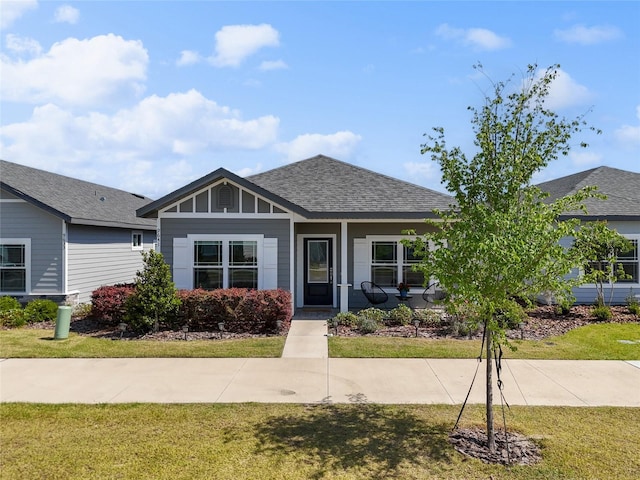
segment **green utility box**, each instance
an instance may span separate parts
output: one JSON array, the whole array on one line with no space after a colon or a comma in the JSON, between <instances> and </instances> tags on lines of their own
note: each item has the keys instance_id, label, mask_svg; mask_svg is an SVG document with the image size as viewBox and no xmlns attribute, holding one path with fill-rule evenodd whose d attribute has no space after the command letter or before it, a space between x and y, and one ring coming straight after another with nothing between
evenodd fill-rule
<instances>
[{"instance_id":1,"label":"green utility box","mask_svg":"<svg viewBox=\"0 0 640 480\"><path fill-rule=\"evenodd\" d=\"M72 307L68 306L59 306L58 308L56 321L55 328L54 338L55 340L68 338L72 311Z\"/></svg>"}]
</instances>

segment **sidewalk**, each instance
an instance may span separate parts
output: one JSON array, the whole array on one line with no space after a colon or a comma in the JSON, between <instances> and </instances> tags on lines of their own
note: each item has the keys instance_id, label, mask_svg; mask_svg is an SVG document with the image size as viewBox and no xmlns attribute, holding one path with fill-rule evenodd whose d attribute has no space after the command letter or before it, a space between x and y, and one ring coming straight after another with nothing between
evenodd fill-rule
<instances>
[{"instance_id":1,"label":"sidewalk","mask_svg":"<svg viewBox=\"0 0 640 480\"><path fill-rule=\"evenodd\" d=\"M126 358L102 359L0 359L0 402L85 403L117 403L140 402L167 403L343 403L366 402L386 404L462 404L479 363L474 359L356 359L328 358L327 324L319 312L293 319L281 358ZM503 360L504 395L509 405L608 406L640 407L640 361L591 361ZM486 363L482 362L468 402L481 404L485 402L484 375ZM499 400L497 387L493 396L497 404Z\"/></svg>"},{"instance_id":2,"label":"sidewalk","mask_svg":"<svg viewBox=\"0 0 640 480\"><path fill-rule=\"evenodd\" d=\"M477 366L477 360L421 359L353 359L283 358L227 359L6 359L0 361L0 402L95 403L149 402L158 403L225 403L248 402L273 403L346 403L363 401L385 404L459 404L463 402ZM512 405L618 406L640 407L640 362L600 361L505 360L503 371L506 400ZM470 397L470 403L484 403L484 362Z\"/></svg>"}]
</instances>

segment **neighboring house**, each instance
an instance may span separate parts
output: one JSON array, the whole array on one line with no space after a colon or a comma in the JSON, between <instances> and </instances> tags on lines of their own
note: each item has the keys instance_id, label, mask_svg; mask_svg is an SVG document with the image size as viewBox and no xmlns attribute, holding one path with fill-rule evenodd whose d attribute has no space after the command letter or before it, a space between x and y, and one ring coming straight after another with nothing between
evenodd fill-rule
<instances>
[{"instance_id":1,"label":"neighboring house","mask_svg":"<svg viewBox=\"0 0 640 480\"><path fill-rule=\"evenodd\" d=\"M546 182L537 185L544 191L549 192L551 201L574 192L586 186L598 186L598 192L607 195L607 200L589 199L585 202L588 212L569 212L565 217L579 218L584 221L606 220L609 227L628 238L635 247L632 251L619 255L618 260L631 278L617 281L613 286L614 293L612 303L625 303L625 298L631 294L640 294L640 263L638 246L640 242L640 173L636 173L603 166ZM596 297L595 285L584 285L573 290L578 304L592 304Z\"/></svg>"},{"instance_id":2,"label":"neighboring house","mask_svg":"<svg viewBox=\"0 0 640 480\"><path fill-rule=\"evenodd\" d=\"M136 210L152 200L139 195L0 160L0 295L12 295L24 301L34 297L50 298L59 302L82 303L90 301L91 292L99 286L134 281L136 273L143 265L141 252L152 249L156 240L156 225L154 221L136 217Z\"/></svg>"},{"instance_id":3,"label":"neighboring house","mask_svg":"<svg viewBox=\"0 0 640 480\"><path fill-rule=\"evenodd\" d=\"M410 271L417 259L400 242L403 230L411 228L422 234L427 227L423 220L434 217L433 209L448 209L453 197L320 155L315 157L245 178L240 177L224 169L219 169L139 209L138 216L158 219L159 249L172 268L174 281L178 288L213 288L244 287L265 289L282 288L292 292L295 307L316 306L340 307L344 311L351 307L364 307L367 303L360 286L362 281L371 280L387 289L393 306L399 281L413 285L411 292L418 301L423 290L423 274Z\"/></svg>"}]
</instances>

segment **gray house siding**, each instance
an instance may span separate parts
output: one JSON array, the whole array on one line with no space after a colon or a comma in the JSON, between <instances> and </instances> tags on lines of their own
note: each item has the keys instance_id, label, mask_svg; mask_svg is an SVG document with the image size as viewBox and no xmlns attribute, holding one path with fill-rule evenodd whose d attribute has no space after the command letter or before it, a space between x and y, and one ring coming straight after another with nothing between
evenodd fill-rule
<instances>
[{"instance_id":1,"label":"gray house siding","mask_svg":"<svg viewBox=\"0 0 640 480\"><path fill-rule=\"evenodd\" d=\"M69 293L78 292L78 302L83 303L90 301L92 291L101 286L133 282L137 272L143 268L142 252L152 249L156 239L154 231L140 231L143 235L143 250L132 250L132 232L136 229L124 229L84 226L79 225L68 225L68 287Z\"/></svg>"},{"instance_id":2,"label":"gray house siding","mask_svg":"<svg viewBox=\"0 0 640 480\"><path fill-rule=\"evenodd\" d=\"M24 201L20 201L6 191L2 191L2 199L6 201L0 202L0 238L7 239L28 238L31 242L30 269L30 285L27 285L27 294L40 295L59 295L64 293L63 276L64 261L63 250L63 221L56 217Z\"/></svg>"},{"instance_id":3,"label":"gray house siding","mask_svg":"<svg viewBox=\"0 0 640 480\"><path fill-rule=\"evenodd\" d=\"M613 286L613 293L611 304L626 304L626 296L640 294L640 283L620 282L616 282ZM640 222L626 221L609 221L608 226L613 229L626 236L631 236L640 242ZM594 285L584 285L573 289L577 304L592 304L595 300L597 296L597 291ZM609 301L611 290L610 286L605 285L604 291L607 302Z\"/></svg>"},{"instance_id":4,"label":"gray house siding","mask_svg":"<svg viewBox=\"0 0 640 480\"><path fill-rule=\"evenodd\" d=\"M165 218L161 220L160 236L160 248L166 262L173 267L173 238L185 238L190 234L218 234L222 235L229 234L262 234L267 238L277 238L278 260L277 287L283 289L290 290L290 246L290 221L286 219L227 219Z\"/></svg>"}]
</instances>

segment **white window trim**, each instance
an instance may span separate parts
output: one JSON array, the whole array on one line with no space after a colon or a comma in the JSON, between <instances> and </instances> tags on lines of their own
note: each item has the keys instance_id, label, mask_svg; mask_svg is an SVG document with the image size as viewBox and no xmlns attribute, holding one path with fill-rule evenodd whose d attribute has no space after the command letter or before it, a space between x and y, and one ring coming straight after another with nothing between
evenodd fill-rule
<instances>
[{"instance_id":1,"label":"white window trim","mask_svg":"<svg viewBox=\"0 0 640 480\"><path fill-rule=\"evenodd\" d=\"M405 281L403 277L404 255L404 245L400 242L403 240L415 240L416 236L390 235L367 235L366 238L367 248L368 278L371 282L372 252L372 248L373 242L396 242L396 253L398 273L398 283ZM384 286L380 287L386 292L397 292L397 286L392 287ZM410 288L409 292L416 294L416 288L422 292L422 286Z\"/></svg>"},{"instance_id":2,"label":"white window trim","mask_svg":"<svg viewBox=\"0 0 640 480\"><path fill-rule=\"evenodd\" d=\"M25 247L25 290L20 292L16 291L0 291L0 294L13 296L18 295L29 295L31 288L31 238L0 238L0 244L23 244Z\"/></svg>"},{"instance_id":3,"label":"white window trim","mask_svg":"<svg viewBox=\"0 0 640 480\"><path fill-rule=\"evenodd\" d=\"M228 246L230 241L257 241L257 256L258 282L257 289L263 289L264 281L264 264L263 251L264 235L260 234L190 234L187 235L189 264L188 265L190 288L195 288L194 283L194 266L195 262L194 253L194 246L196 241L219 241L223 242L223 262L222 267L225 272L229 270ZM229 273L223 275L223 288L228 288Z\"/></svg>"},{"instance_id":4,"label":"white window trim","mask_svg":"<svg viewBox=\"0 0 640 480\"><path fill-rule=\"evenodd\" d=\"M144 248L144 235L142 231L132 231L131 234L131 247L132 251L142 251ZM136 235L140 235L140 245L135 245L134 239Z\"/></svg>"},{"instance_id":5,"label":"white window trim","mask_svg":"<svg viewBox=\"0 0 640 480\"><path fill-rule=\"evenodd\" d=\"M623 282L617 281L612 284L606 281L607 288L620 289L627 289L636 287L640 287L640 234L625 234L621 233L621 235L629 240L634 240L637 242L638 256L638 282ZM593 283L586 283L581 285L577 288L595 288L598 286ZM583 276L584 272L581 267L578 274Z\"/></svg>"}]
</instances>

